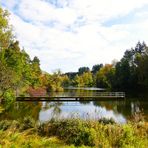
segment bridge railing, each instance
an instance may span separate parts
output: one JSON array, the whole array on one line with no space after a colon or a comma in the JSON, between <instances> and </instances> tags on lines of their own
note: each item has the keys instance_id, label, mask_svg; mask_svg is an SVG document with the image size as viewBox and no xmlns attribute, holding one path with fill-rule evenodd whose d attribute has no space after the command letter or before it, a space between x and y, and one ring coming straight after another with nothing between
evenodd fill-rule
<instances>
[{"instance_id":1,"label":"bridge railing","mask_svg":"<svg viewBox=\"0 0 148 148\"><path fill-rule=\"evenodd\" d=\"M105 96L108 97L125 97L125 93L123 92L61 92L57 93L58 92L54 93L49 93L49 96L53 96L54 98L54 96L59 97L57 96L65 97L63 96L67 97L67 96L71 97L72 95L72 97L77 96L81 96L79 97L83 96L87 96L87 97L91 96L89 97L93 96L91 97L95 96L102 97L100 96L105 97Z\"/></svg>"},{"instance_id":2,"label":"bridge railing","mask_svg":"<svg viewBox=\"0 0 148 148\"><path fill-rule=\"evenodd\" d=\"M65 98L70 97L68 98L73 97L85 97L83 98L88 97L125 97L125 92L50 92L52 93L47 93L47 95L38 95L38 93L35 93L34 96L25 95L21 96L15 96L18 97L33 97L31 98L36 97L43 97L41 98L46 97L54 97L52 98L56 97L60 98L61 97L67 97Z\"/></svg>"},{"instance_id":3,"label":"bridge railing","mask_svg":"<svg viewBox=\"0 0 148 148\"><path fill-rule=\"evenodd\" d=\"M123 92L96 92L90 93L86 92L88 93L81 92L77 93L61 92L63 93L59 92L61 93L53 93L49 94L46 96L20 96L16 97L16 100L19 101L84 101L88 100L93 101L104 101L113 100L113 101L117 100L117 97L120 101L121 100L125 98L125 93Z\"/></svg>"}]
</instances>

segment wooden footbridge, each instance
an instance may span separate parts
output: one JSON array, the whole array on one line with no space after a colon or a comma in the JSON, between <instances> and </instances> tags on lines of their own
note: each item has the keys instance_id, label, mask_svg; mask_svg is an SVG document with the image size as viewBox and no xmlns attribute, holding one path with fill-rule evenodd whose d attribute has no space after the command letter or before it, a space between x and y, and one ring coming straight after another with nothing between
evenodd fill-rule
<instances>
[{"instance_id":1,"label":"wooden footbridge","mask_svg":"<svg viewBox=\"0 0 148 148\"><path fill-rule=\"evenodd\" d=\"M37 96L39 95L33 96L18 96L16 97L16 101L108 101L113 100L111 101L123 100L125 97L125 93L123 92L88 92L90 93L86 92L81 93L69 92L71 93L67 92L62 92L64 93L51 93L50 95L42 96Z\"/></svg>"}]
</instances>

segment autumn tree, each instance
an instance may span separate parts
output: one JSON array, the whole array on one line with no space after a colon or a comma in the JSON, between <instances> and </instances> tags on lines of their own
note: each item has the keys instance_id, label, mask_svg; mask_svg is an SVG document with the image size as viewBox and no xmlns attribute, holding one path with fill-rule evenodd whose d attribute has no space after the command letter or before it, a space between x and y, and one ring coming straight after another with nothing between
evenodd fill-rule
<instances>
[{"instance_id":1,"label":"autumn tree","mask_svg":"<svg viewBox=\"0 0 148 148\"><path fill-rule=\"evenodd\" d=\"M82 75L78 76L80 75L76 75L73 81L74 86L81 87L89 87L93 86L93 77L91 72L90 71L88 72L84 72Z\"/></svg>"},{"instance_id":2,"label":"autumn tree","mask_svg":"<svg viewBox=\"0 0 148 148\"><path fill-rule=\"evenodd\" d=\"M0 6L0 51L2 51L4 49L8 48L11 43L12 42L14 38L13 37L11 24L10 26L9 21L9 14L7 10L3 10Z\"/></svg>"},{"instance_id":3,"label":"autumn tree","mask_svg":"<svg viewBox=\"0 0 148 148\"><path fill-rule=\"evenodd\" d=\"M112 83L114 78L115 68L112 68L114 67L110 64L107 64L99 70L96 75L96 83L97 87L104 88L112 88Z\"/></svg>"},{"instance_id":4,"label":"autumn tree","mask_svg":"<svg viewBox=\"0 0 148 148\"><path fill-rule=\"evenodd\" d=\"M2 99L5 94L14 84L13 76L13 72L12 72L10 67L8 65L7 67L7 62L5 60L5 51L10 45L13 40L13 36L11 32L11 28L8 22L8 18L9 16L8 12L4 10L1 7L0 10L0 100Z\"/></svg>"}]
</instances>

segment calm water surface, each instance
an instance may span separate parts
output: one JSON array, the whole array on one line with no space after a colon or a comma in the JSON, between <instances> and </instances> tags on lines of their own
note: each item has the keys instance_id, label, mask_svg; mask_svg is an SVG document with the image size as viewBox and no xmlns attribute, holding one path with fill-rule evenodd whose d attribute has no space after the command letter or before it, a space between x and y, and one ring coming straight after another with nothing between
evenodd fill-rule
<instances>
[{"instance_id":1,"label":"calm water surface","mask_svg":"<svg viewBox=\"0 0 148 148\"><path fill-rule=\"evenodd\" d=\"M121 123L125 123L129 117L131 117L135 112L139 111L143 111L143 112L147 120L148 118L148 101L141 101L144 100L148 100L148 98L129 98L125 97L127 98L121 101L85 101L81 102L77 101L73 102L44 102L17 102L12 105L9 109L0 114L0 120L5 119L22 119L26 116L30 116L36 120L38 120L42 122L46 122L52 118L66 118L77 117L85 119L94 119L96 120L103 117L109 118L113 118L116 122Z\"/></svg>"}]
</instances>

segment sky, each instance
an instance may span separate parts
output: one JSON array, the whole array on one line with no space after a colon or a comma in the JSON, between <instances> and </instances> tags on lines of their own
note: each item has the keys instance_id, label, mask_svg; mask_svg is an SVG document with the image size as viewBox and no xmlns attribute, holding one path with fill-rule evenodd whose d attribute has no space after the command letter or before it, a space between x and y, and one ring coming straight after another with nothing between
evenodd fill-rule
<instances>
[{"instance_id":1,"label":"sky","mask_svg":"<svg viewBox=\"0 0 148 148\"><path fill-rule=\"evenodd\" d=\"M115 59L120 60L123 55L125 50L135 46L138 41L145 41L148 45L148 0L0 0L0 3L2 7L10 12L10 22L13 26L13 31L20 44L32 58L36 55L40 60L42 71L52 72L59 68L63 72L69 72L78 71L78 67L87 66L91 69L93 65L103 63L103 64L110 63Z\"/></svg>"}]
</instances>

